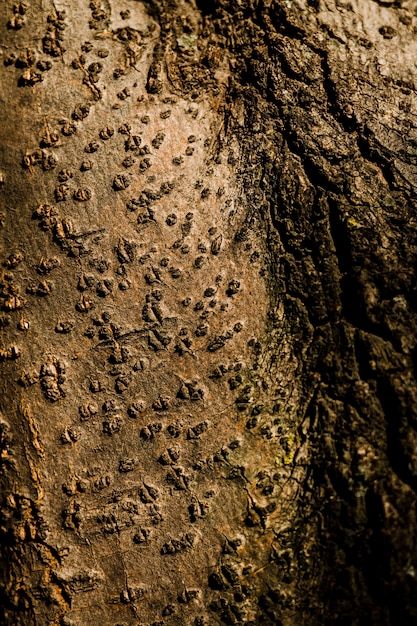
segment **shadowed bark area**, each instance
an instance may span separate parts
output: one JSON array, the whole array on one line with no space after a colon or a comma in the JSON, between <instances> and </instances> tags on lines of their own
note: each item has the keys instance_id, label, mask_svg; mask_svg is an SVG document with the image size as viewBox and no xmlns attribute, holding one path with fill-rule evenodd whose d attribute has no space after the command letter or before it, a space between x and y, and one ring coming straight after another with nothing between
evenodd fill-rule
<instances>
[{"instance_id":1,"label":"shadowed bark area","mask_svg":"<svg viewBox=\"0 0 417 626\"><path fill-rule=\"evenodd\" d=\"M319 624L415 624L417 620L416 557L416 282L415 278L417 154L415 74L417 20L412 2L255 1L140 1L39 2L1 5L2 58L0 95L2 163L1 390L1 619L6 624L106 625Z\"/></svg>"}]
</instances>

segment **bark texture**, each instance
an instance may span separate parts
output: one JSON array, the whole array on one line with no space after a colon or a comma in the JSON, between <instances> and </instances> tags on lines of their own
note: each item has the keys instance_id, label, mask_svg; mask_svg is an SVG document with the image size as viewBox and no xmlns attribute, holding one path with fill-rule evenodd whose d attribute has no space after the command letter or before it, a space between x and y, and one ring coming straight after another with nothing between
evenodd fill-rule
<instances>
[{"instance_id":1,"label":"bark texture","mask_svg":"<svg viewBox=\"0 0 417 626\"><path fill-rule=\"evenodd\" d=\"M2 224L0 473L1 620L5 625L108 626L359 624L415 624L417 620L417 553L416 274L417 102L416 97L417 21L413 1L232 0L93 0L33 0L29 3L3 1L0 8L2 50L0 108Z\"/></svg>"}]
</instances>

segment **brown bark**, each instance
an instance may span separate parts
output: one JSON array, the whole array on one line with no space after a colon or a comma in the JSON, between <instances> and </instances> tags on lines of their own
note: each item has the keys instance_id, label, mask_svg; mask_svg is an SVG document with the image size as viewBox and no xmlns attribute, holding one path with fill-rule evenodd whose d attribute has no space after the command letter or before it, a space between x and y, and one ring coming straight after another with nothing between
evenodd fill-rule
<instances>
[{"instance_id":1,"label":"brown bark","mask_svg":"<svg viewBox=\"0 0 417 626\"><path fill-rule=\"evenodd\" d=\"M4 624L109 625L170 624L414 624L417 620L416 557L416 494L417 482L415 381L416 295L415 276L417 155L415 71L417 19L411 2L220 0L54 2L35 0L29 4L5 2L0 6L3 60L1 68L2 223L1 472L1 619Z\"/></svg>"}]
</instances>

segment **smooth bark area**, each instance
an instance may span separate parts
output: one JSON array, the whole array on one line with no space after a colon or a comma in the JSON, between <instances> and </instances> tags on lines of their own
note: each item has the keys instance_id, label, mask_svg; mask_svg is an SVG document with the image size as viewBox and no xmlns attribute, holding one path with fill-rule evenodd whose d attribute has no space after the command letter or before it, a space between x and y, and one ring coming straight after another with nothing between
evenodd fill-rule
<instances>
[{"instance_id":1,"label":"smooth bark area","mask_svg":"<svg viewBox=\"0 0 417 626\"><path fill-rule=\"evenodd\" d=\"M417 431L416 387L417 103L416 97L417 21L414 2L306 0L98 0L6 2L0 4L1 263L0 578L0 620L6 625L102 626L252 624L414 625L417 621Z\"/></svg>"}]
</instances>

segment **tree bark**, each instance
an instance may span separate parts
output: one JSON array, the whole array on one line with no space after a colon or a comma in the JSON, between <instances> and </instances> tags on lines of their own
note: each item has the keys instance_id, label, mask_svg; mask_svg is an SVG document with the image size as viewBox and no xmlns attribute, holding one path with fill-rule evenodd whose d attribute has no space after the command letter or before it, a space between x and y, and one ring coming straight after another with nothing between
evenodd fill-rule
<instances>
[{"instance_id":1,"label":"tree bark","mask_svg":"<svg viewBox=\"0 0 417 626\"><path fill-rule=\"evenodd\" d=\"M0 108L2 224L0 485L1 621L7 625L106 626L155 625L274 624L415 624L417 620L417 563L416 264L417 112L416 87L417 18L411 1L265 0L125 0L64 1L34 0L0 5L2 49Z\"/></svg>"}]
</instances>

